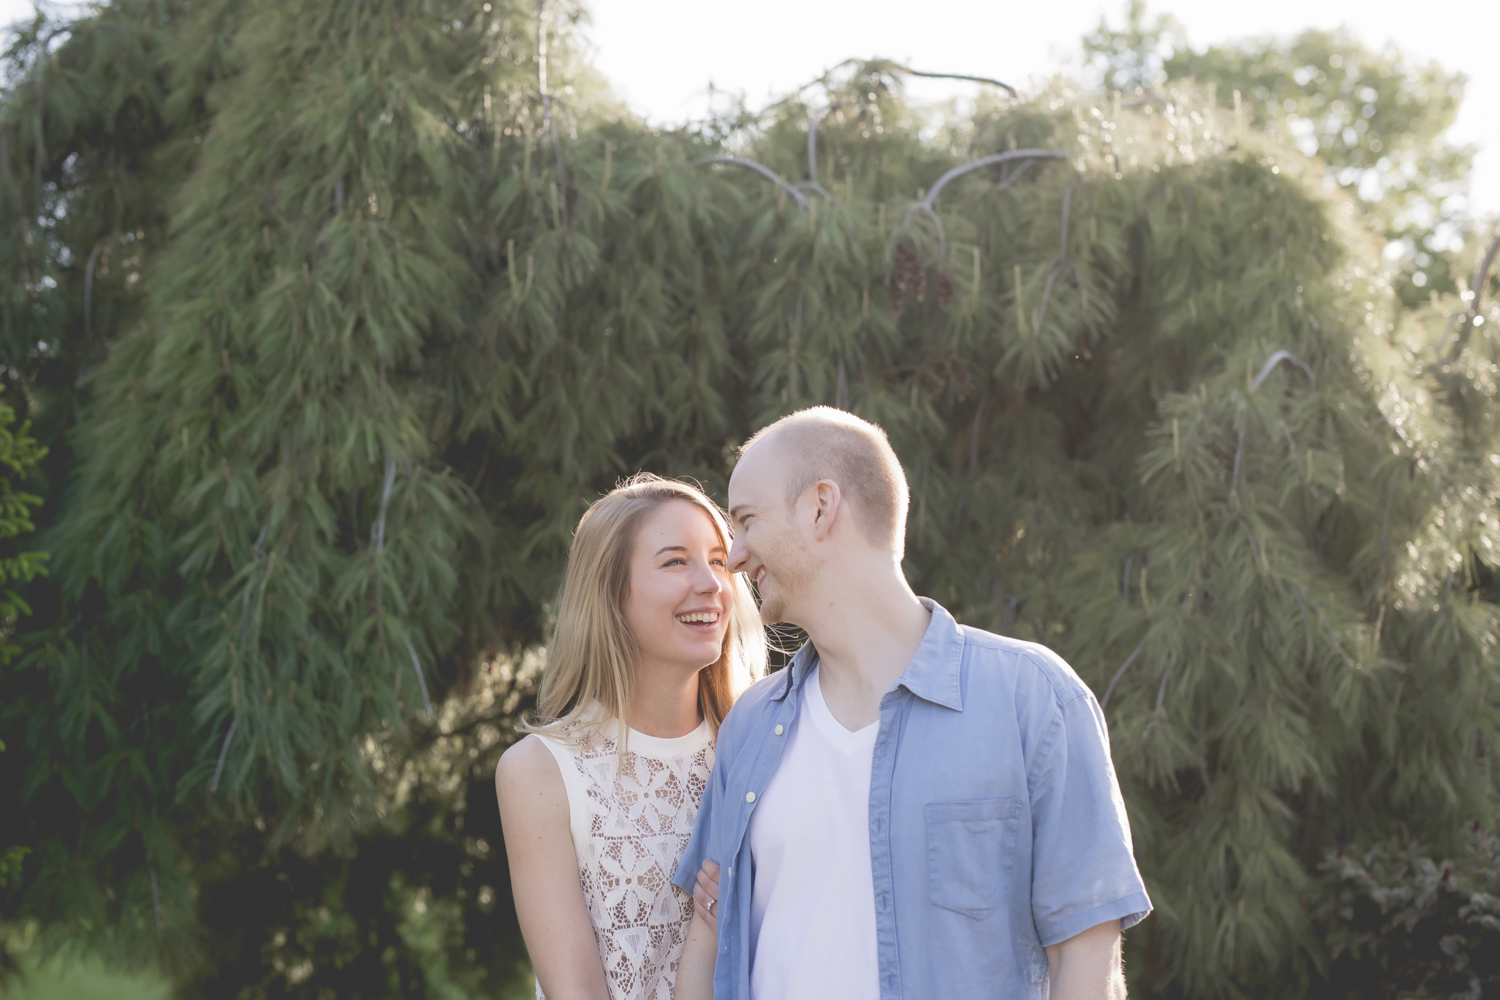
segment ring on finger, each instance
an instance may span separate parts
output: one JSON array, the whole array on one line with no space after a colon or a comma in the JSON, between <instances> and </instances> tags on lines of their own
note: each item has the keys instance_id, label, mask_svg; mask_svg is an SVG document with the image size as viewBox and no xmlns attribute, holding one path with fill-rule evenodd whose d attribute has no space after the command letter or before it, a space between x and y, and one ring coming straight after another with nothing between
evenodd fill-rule
<instances>
[{"instance_id":1,"label":"ring on finger","mask_svg":"<svg viewBox=\"0 0 1500 1000\"><path fill-rule=\"evenodd\" d=\"M712 914L717 903L717 899L711 899L709 903L706 908L708 912Z\"/></svg>"}]
</instances>

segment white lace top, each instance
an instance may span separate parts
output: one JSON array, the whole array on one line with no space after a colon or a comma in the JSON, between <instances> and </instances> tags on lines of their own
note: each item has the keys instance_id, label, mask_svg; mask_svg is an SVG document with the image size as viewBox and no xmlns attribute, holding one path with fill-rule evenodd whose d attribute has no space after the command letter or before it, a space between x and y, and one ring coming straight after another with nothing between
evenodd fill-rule
<instances>
[{"instance_id":1,"label":"white lace top","mask_svg":"<svg viewBox=\"0 0 1500 1000\"><path fill-rule=\"evenodd\" d=\"M696 814L714 762L714 742L706 719L695 731L679 738L662 740L630 729L622 768L615 739L598 739L590 746L576 746L537 734L558 761L565 785L581 887L596 934L611 1000L670 1000L679 960L693 914L692 898L670 882L692 832ZM538 982L536 997L546 1000Z\"/></svg>"}]
</instances>

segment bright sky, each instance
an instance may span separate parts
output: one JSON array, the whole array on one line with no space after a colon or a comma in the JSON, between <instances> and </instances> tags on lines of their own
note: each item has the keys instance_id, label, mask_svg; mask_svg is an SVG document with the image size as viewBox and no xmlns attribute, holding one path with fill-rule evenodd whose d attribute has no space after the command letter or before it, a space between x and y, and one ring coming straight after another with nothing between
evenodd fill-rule
<instances>
[{"instance_id":1,"label":"bright sky","mask_svg":"<svg viewBox=\"0 0 1500 1000\"><path fill-rule=\"evenodd\" d=\"M702 114L710 81L719 89L744 93L752 108L786 93L847 58L877 56L897 59L915 69L984 75L1019 86L1081 63L1079 39L1104 17L1122 24L1126 0L922 0L757 0L746 4L711 0L583 0L592 15L593 62L633 109L658 122L679 121ZM1470 205L1481 214L1500 216L1500 3L1495 0L1362 0L1256 0L1252 4L1213 0L1148 0L1150 12L1170 12L1182 23L1195 47L1240 37L1349 26L1368 46L1381 47L1393 40L1412 55L1463 71L1469 78L1467 97L1453 135L1482 149L1475 162ZM976 86L950 81L921 81L909 89L919 99L973 94Z\"/></svg>"},{"instance_id":2,"label":"bright sky","mask_svg":"<svg viewBox=\"0 0 1500 1000\"><path fill-rule=\"evenodd\" d=\"M1026 4L992 0L758 0L747 4L718 0L582 0L590 11L594 62L634 110L659 123L678 122L702 114L710 81L720 89L744 93L753 107L786 93L848 57L877 55L902 60L914 68L992 76L1020 86L1079 63L1079 39L1105 16L1121 22L1126 0L1035 0ZM1463 71L1469 78L1468 96L1453 135L1480 148L1473 175L1471 206L1480 214L1500 215L1500 52L1500 4L1492 0L1362 0L1256 0L1251 4L1214 0L1154 0L1149 10L1171 12L1186 28L1191 42L1197 46L1249 35L1290 34L1308 27L1351 27L1366 44L1378 47L1394 41L1411 54ZM948 81L920 81L910 91L920 99L972 94L974 86ZM0 25L31 13L31 0L0 0Z\"/></svg>"}]
</instances>

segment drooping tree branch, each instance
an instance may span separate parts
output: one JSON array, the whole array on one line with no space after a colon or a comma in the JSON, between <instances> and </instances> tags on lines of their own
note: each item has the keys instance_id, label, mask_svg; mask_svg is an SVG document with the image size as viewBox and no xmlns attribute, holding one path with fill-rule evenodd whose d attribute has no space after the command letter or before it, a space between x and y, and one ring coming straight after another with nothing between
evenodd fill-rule
<instances>
[{"instance_id":1,"label":"drooping tree branch","mask_svg":"<svg viewBox=\"0 0 1500 1000\"><path fill-rule=\"evenodd\" d=\"M559 188L559 220L567 227L566 180L558 130L550 107L553 99L548 87L548 42L545 15L546 0L537 0L537 48L538 82L543 112L543 127L551 134L556 164L556 175Z\"/></svg>"},{"instance_id":2,"label":"drooping tree branch","mask_svg":"<svg viewBox=\"0 0 1500 1000\"><path fill-rule=\"evenodd\" d=\"M827 86L830 78L835 72L848 66L857 64L866 66L878 72L897 73L926 78L963 80L996 86L1004 90L1014 99L1019 95L1014 87L996 79L974 75L918 71L889 59L875 58L867 60L860 58L850 58L842 61L829 69L819 77L799 87L793 98L812 87L820 85Z\"/></svg>"},{"instance_id":3,"label":"drooping tree branch","mask_svg":"<svg viewBox=\"0 0 1500 1000\"><path fill-rule=\"evenodd\" d=\"M419 684L425 710L429 717L433 715L431 702L423 671L417 654L411 640L407 638L406 643Z\"/></svg>"},{"instance_id":4,"label":"drooping tree branch","mask_svg":"<svg viewBox=\"0 0 1500 1000\"><path fill-rule=\"evenodd\" d=\"M1026 161L1025 167L1036 160L1049 159L1067 159L1066 154L1058 151L1039 149L1022 149L986 156L970 163L953 168L941 175L921 201L908 210L900 228L892 239L899 239L909 227L912 217L919 212L928 215L933 221L939 237L939 261L943 260L946 252L946 232L935 208L936 200L948 183L970 172L991 165L1018 160ZM1021 171L1006 179L1000 186L1007 187L1020 177Z\"/></svg>"},{"instance_id":5,"label":"drooping tree branch","mask_svg":"<svg viewBox=\"0 0 1500 1000\"><path fill-rule=\"evenodd\" d=\"M210 795L217 791L227 758L227 754L238 726L238 716L236 715L232 720L222 744L213 778L209 787Z\"/></svg>"},{"instance_id":6,"label":"drooping tree branch","mask_svg":"<svg viewBox=\"0 0 1500 1000\"><path fill-rule=\"evenodd\" d=\"M807 200L803 192L767 167L755 161L744 158L727 156L711 156L692 161L690 165L698 165L720 163L740 166L754 171L786 190L797 203L800 210L807 211L809 207Z\"/></svg>"},{"instance_id":7,"label":"drooping tree branch","mask_svg":"<svg viewBox=\"0 0 1500 1000\"><path fill-rule=\"evenodd\" d=\"M1077 275L1077 269L1068 256L1067 250L1068 246L1070 207L1072 194L1078 183L1076 175L1066 190L1062 201L1060 253L1049 268L1048 275L1041 300L1036 313L1034 328L1039 335L1045 320L1052 290L1056 280L1064 270L1071 268Z\"/></svg>"},{"instance_id":8,"label":"drooping tree branch","mask_svg":"<svg viewBox=\"0 0 1500 1000\"><path fill-rule=\"evenodd\" d=\"M1308 365L1291 352L1284 350L1277 350L1269 358L1250 386L1250 393L1255 392L1276 366L1284 361L1289 362L1302 369L1309 379L1315 381L1314 373Z\"/></svg>"},{"instance_id":9,"label":"drooping tree branch","mask_svg":"<svg viewBox=\"0 0 1500 1000\"><path fill-rule=\"evenodd\" d=\"M809 123L807 147L809 181L797 186L801 189L815 191L823 196L830 204L833 200L832 195L818 182L816 143L819 122L841 106L838 102L832 103L819 114L809 113Z\"/></svg>"},{"instance_id":10,"label":"drooping tree branch","mask_svg":"<svg viewBox=\"0 0 1500 1000\"><path fill-rule=\"evenodd\" d=\"M1147 635L1142 637L1139 643L1113 676L1100 700L1100 706L1101 712L1106 709L1116 685L1126 671L1135 661L1142 651L1150 634L1148 630Z\"/></svg>"},{"instance_id":11,"label":"drooping tree branch","mask_svg":"<svg viewBox=\"0 0 1500 1000\"><path fill-rule=\"evenodd\" d=\"M996 86L1004 90L1013 98L1018 98L1018 93L1014 87L1001 81L991 78L973 75L919 71L896 63L886 62L888 67L911 76L926 78L962 80Z\"/></svg>"},{"instance_id":12,"label":"drooping tree branch","mask_svg":"<svg viewBox=\"0 0 1500 1000\"><path fill-rule=\"evenodd\" d=\"M1471 285L1471 300L1468 308L1459 312L1450 323L1449 331L1455 321L1458 325L1457 336L1443 360L1445 364L1450 364L1457 359L1473 330L1479 313L1482 293L1497 254L1500 250L1500 233L1496 234L1482 257Z\"/></svg>"}]
</instances>

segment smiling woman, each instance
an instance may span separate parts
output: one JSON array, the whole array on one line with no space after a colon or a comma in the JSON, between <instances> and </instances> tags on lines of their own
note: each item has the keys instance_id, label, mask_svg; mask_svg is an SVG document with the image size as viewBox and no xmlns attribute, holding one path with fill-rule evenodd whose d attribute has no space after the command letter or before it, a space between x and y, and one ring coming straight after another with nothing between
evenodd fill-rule
<instances>
[{"instance_id":1,"label":"smiling woman","mask_svg":"<svg viewBox=\"0 0 1500 1000\"><path fill-rule=\"evenodd\" d=\"M539 717L497 766L496 785L518 917L538 980L537 996L669 1000L693 908L692 900L669 881L689 837L714 757L714 737L735 696L764 670L765 642L752 594L742 576L728 572L729 531L718 508L694 486L640 474L595 503L581 520L572 543L553 642L539 697Z\"/></svg>"}]
</instances>

